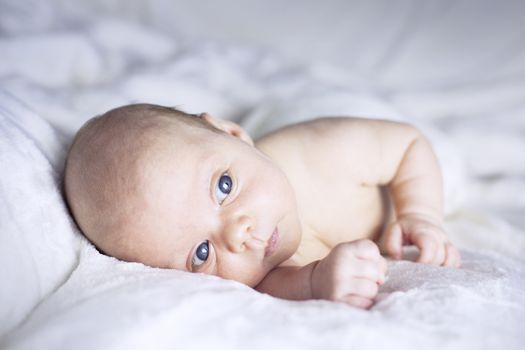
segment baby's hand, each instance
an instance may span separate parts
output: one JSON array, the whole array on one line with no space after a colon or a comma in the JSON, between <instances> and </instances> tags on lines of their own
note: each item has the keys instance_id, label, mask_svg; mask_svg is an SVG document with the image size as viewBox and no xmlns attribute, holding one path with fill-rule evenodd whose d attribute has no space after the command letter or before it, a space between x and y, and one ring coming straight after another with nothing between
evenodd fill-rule
<instances>
[{"instance_id":1,"label":"baby's hand","mask_svg":"<svg viewBox=\"0 0 525 350\"><path fill-rule=\"evenodd\" d=\"M361 308L369 308L373 303L373 301L378 292L378 285L384 283L386 270L386 260L382 257L376 244L369 240L360 240L351 242L342 243L334 247L326 257L318 262L313 271L311 285L313 298L317 298L343 302Z\"/></svg>"},{"instance_id":2,"label":"baby's hand","mask_svg":"<svg viewBox=\"0 0 525 350\"><path fill-rule=\"evenodd\" d=\"M413 215L407 215L401 217L395 222L388 226L380 240L380 246L383 253L387 254L395 259L402 259L402 245L414 245L418 247L420 252L417 262L446 266L447 267L459 267L461 258L458 251L447 238L442 226L423 216Z\"/></svg>"}]
</instances>

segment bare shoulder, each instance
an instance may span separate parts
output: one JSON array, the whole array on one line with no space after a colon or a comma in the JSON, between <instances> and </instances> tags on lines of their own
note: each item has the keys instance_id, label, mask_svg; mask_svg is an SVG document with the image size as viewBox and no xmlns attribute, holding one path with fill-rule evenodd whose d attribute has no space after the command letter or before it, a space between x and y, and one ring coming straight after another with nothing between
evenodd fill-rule
<instances>
[{"instance_id":1,"label":"bare shoulder","mask_svg":"<svg viewBox=\"0 0 525 350\"><path fill-rule=\"evenodd\" d=\"M322 117L300 123L290 125L265 135L256 141L256 146L262 151L278 162L286 164L291 163L316 172L322 172L327 178L338 175L334 171L341 172L357 181L364 182L370 181L377 183L373 176L381 173L381 167L387 163L399 161L402 152L407 146L419 133L416 128L408 124L386 120L349 117Z\"/></svg>"},{"instance_id":2,"label":"bare shoulder","mask_svg":"<svg viewBox=\"0 0 525 350\"><path fill-rule=\"evenodd\" d=\"M266 147L274 143L285 144L300 146L320 147L327 145L331 148L338 145L347 146L349 141L355 144L360 144L370 142L374 139L395 138L404 138L418 131L411 125L406 123L379 119L374 119L354 117L321 117L314 119L299 123L289 125L265 135L256 142Z\"/></svg>"}]
</instances>

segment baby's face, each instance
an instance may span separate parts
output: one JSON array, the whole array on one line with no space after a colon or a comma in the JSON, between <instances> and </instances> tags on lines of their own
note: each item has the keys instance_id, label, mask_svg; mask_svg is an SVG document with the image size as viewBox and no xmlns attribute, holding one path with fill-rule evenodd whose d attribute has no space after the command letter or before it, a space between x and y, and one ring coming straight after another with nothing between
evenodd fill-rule
<instances>
[{"instance_id":1,"label":"baby's face","mask_svg":"<svg viewBox=\"0 0 525 350\"><path fill-rule=\"evenodd\" d=\"M270 270L290 257L297 249L300 239L300 226L294 192L284 173L268 158L253 146L232 135L199 128L189 128L179 132L172 140L168 139L156 151L145 174L147 181L146 194L141 217L147 228L132 239L137 239L134 259L149 265L210 274L236 280L254 287Z\"/></svg>"}]
</instances>

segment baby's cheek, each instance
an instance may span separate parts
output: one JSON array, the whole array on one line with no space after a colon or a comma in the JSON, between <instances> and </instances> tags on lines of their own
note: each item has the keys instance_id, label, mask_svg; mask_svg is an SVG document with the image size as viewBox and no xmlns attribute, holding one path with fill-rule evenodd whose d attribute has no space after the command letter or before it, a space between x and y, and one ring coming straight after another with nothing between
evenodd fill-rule
<instances>
[{"instance_id":1,"label":"baby's cheek","mask_svg":"<svg viewBox=\"0 0 525 350\"><path fill-rule=\"evenodd\" d=\"M223 278L236 281L242 283L251 287L255 287L266 275L269 272L264 267L260 266L255 267L248 264L241 264L241 266L231 266L225 267L219 271L218 271L217 275Z\"/></svg>"}]
</instances>

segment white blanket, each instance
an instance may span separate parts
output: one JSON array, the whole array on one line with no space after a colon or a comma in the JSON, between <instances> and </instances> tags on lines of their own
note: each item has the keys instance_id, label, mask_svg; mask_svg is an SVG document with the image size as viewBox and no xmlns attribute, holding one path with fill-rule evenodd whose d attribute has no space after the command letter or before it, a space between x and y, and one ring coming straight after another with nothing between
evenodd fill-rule
<instances>
[{"instance_id":1,"label":"white blanket","mask_svg":"<svg viewBox=\"0 0 525 350\"><path fill-rule=\"evenodd\" d=\"M264 51L213 44L180 45L167 34L115 19L84 23L83 27L39 32L18 32L0 38L0 164L4 167L0 185L0 349L62 348L69 349L189 348L202 346L224 349L279 347L285 349L353 348L366 349L465 349L522 348L525 341L525 218L525 162L519 161L525 151L523 132L525 105L516 103L524 81L501 81L490 94L485 85L421 91L395 90L387 96L356 85L351 73L334 67L294 66ZM405 261L389 262L389 278L372 310L364 311L328 301L289 302L264 295L238 283L209 276L149 268L140 264L126 263L99 254L76 230L60 194L60 175L65 152L74 132L86 119L116 105L137 101L176 105L190 112L208 111L220 117L238 120L254 135L287 123L320 115L356 115L407 120L422 127L434 143L444 169L447 200L446 226L451 238L461 249L463 260L462 269L446 269ZM343 86L341 73L354 83ZM479 116L480 110L490 111Z\"/></svg>"}]
</instances>

